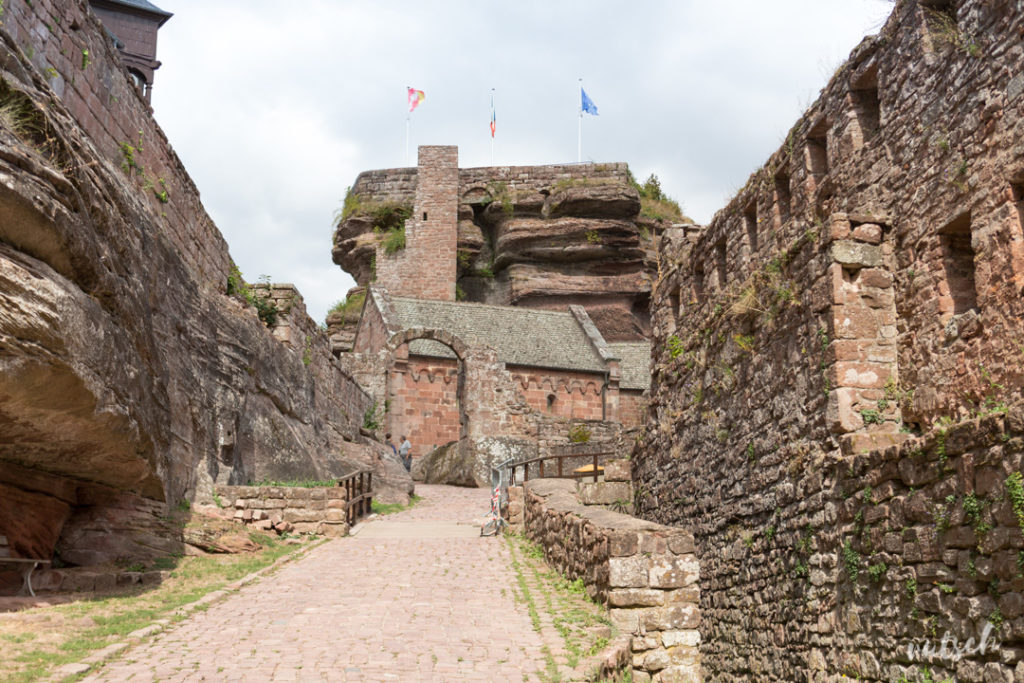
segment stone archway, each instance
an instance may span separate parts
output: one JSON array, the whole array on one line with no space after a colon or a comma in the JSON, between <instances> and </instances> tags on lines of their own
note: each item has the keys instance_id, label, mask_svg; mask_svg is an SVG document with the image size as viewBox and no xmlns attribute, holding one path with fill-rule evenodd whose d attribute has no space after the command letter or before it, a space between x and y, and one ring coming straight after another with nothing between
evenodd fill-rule
<instances>
[{"instance_id":1,"label":"stone archway","mask_svg":"<svg viewBox=\"0 0 1024 683\"><path fill-rule=\"evenodd\" d=\"M444 330L425 328L408 328L392 335L385 344L386 362L386 377L385 396L387 401L386 430L391 432L397 446L401 435L406 434L412 442L414 459L421 457L436 448L455 441L462 442L468 433L469 417L466 409L465 390L465 362L471 348L458 337ZM455 358L420 355L411 352L409 344L418 340L427 340L439 343L451 351Z\"/></svg>"}]
</instances>

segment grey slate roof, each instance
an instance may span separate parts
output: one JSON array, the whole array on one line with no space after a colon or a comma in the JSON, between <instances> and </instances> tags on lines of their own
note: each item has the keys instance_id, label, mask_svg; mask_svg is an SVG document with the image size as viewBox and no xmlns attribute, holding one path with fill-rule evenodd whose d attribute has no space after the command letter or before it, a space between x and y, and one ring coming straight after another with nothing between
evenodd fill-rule
<instances>
[{"instance_id":1,"label":"grey slate roof","mask_svg":"<svg viewBox=\"0 0 1024 683\"><path fill-rule=\"evenodd\" d=\"M598 372L604 372L606 367L572 313L470 303L435 301L394 297L391 302L403 328L417 327L442 329L458 337L471 346L485 345L497 350L499 359L507 365L514 365ZM454 354L445 345L429 340L414 340L410 345L410 354L453 358Z\"/></svg>"},{"instance_id":2,"label":"grey slate roof","mask_svg":"<svg viewBox=\"0 0 1024 683\"><path fill-rule=\"evenodd\" d=\"M608 344L609 348L620 358L620 389L645 390L650 387L651 373L650 369L651 357L651 346L649 342L617 342Z\"/></svg>"},{"instance_id":3,"label":"grey slate roof","mask_svg":"<svg viewBox=\"0 0 1024 683\"><path fill-rule=\"evenodd\" d=\"M157 7L146 0L106 0L111 3L145 11L162 16L166 18L173 16L173 14Z\"/></svg>"}]
</instances>

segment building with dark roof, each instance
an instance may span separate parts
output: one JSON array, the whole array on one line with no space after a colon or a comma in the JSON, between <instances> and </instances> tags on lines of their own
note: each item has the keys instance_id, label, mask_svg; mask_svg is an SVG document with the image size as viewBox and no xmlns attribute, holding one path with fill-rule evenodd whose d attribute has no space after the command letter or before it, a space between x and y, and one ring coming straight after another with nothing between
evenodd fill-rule
<instances>
[{"instance_id":1,"label":"building with dark roof","mask_svg":"<svg viewBox=\"0 0 1024 683\"><path fill-rule=\"evenodd\" d=\"M156 59L158 30L173 14L165 11L145 0L90 0L90 5L94 13L100 18L123 58L130 75L146 100L150 102L155 70L162 64Z\"/></svg>"}]
</instances>

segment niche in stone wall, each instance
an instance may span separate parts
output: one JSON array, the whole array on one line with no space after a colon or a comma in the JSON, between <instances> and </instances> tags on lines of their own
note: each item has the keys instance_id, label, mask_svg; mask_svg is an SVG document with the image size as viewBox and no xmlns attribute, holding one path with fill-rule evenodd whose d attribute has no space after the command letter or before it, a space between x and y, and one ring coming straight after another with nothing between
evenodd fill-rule
<instances>
[{"instance_id":1,"label":"niche in stone wall","mask_svg":"<svg viewBox=\"0 0 1024 683\"><path fill-rule=\"evenodd\" d=\"M780 170L774 177L775 198L778 221L780 225L789 220L791 212L790 175L784 170Z\"/></svg>"},{"instance_id":2,"label":"niche in stone wall","mask_svg":"<svg viewBox=\"0 0 1024 683\"><path fill-rule=\"evenodd\" d=\"M828 123L824 118L815 123L807 133L805 152L805 169L809 177L813 179L816 186L821 176L827 175L829 170L827 141Z\"/></svg>"},{"instance_id":3,"label":"niche in stone wall","mask_svg":"<svg viewBox=\"0 0 1024 683\"><path fill-rule=\"evenodd\" d=\"M705 271L702 263L699 262L695 264L694 269L692 282L693 296L693 300L695 303L703 301L704 297L704 291Z\"/></svg>"},{"instance_id":4,"label":"niche in stone wall","mask_svg":"<svg viewBox=\"0 0 1024 683\"><path fill-rule=\"evenodd\" d=\"M881 119L881 111L878 82L878 68L876 64L868 67L851 82L850 100L854 116L853 121L852 139L854 150L858 149L871 140L880 131Z\"/></svg>"},{"instance_id":5,"label":"niche in stone wall","mask_svg":"<svg viewBox=\"0 0 1024 683\"><path fill-rule=\"evenodd\" d=\"M926 52L944 51L950 48L958 48L963 47L963 37L960 32L956 15L956 10L953 0L921 0L919 4L921 11L922 41Z\"/></svg>"},{"instance_id":6,"label":"niche in stone wall","mask_svg":"<svg viewBox=\"0 0 1024 683\"><path fill-rule=\"evenodd\" d=\"M717 288L724 288L727 282L727 275L728 271L727 264L727 243L725 237L715 244L715 267L717 283Z\"/></svg>"},{"instance_id":7,"label":"niche in stone wall","mask_svg":"<svg viewBox=\"0 0 1024 683\"><path fill-rule=\"evenodd\" d=\"M670 298L672 321L672 325L671 325L673 332L678 322L681 311L681 294L680 287L676 286L670 293Z\"/></svg>"},{"instance_id":8,"label":"niche in stone wall","mask_svg":"<svg viewBox=\"0 0 1024 683\"><path fill-rule=\"evenodd\" d=\"M943 271L949 295L940 298L940 310L958 315L977 308L977 295L975 283L975 254L971 244L971 213L967 212L956 217L939 231L939 236Z\"/></svg>"},{"instance_id":9,"label":"niche in stone wall","mask_svg":"<svg viewBox=\"0 0 1024 683\"><path fill-rule=\"evenodd\" d=\"M758 250L758 234L757 215L756 200L751 200L744 209L743 216L751 256Z\"/></svg>"}]
</instances>

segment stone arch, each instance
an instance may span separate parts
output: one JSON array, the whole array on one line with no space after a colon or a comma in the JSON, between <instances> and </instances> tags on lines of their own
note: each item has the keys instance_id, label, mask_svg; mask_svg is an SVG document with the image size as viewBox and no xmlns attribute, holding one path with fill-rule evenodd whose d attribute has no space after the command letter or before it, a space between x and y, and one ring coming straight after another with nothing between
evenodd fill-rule
<instances>
[{"instance_id":1,"label":"stone arch","mask_svg":"<svg viewBox=\"0 0 1024 683\"><path fill-rule=\"evenodd\" d=\"M483 185L478 185L468 188L462 195L461 202L468 204L480 204L493 198L491 193L487 187Z\"/></svg>"},{"instance_id":2,"label":"stone arch","mask_svg":"<svg viewBox=\"0 0 1024 683\"><path fill-rule=\"evenodd\" d=\"M462 440L466 437L469 425L466 401L465 378L465 362L470 352L470 346L455 335L445 330L430 328L407 328L392 334L384 346L386 373L385 396L392 407L385 417L388 429L396 441L403 434L409 436L413 446L413 457L425 456L434 446L441 446L453 440ZM457 359L452 377L448 376L450 370L436 368L421 368L417 371L409 361L408 344L419 339L435 341L449 348ZM435 359L440 364L451 363L450 359ZM451 404L453 392L455 406Z\"/></svg>"},{"instance_id":3,"label":"stone arch","mask_svg":"<svg viewBox=\"0 0 1024 683\"><path fill-rule=\"evenodd\" d=\"M395 352L403 345L418 339L426 339L436 341L450 348L456 355L460 363L464 361L470 347L455 335L444 330L429 328L408 328L392 335L385 346L388 357L388 363L389 369L394 361Z\"/></svg>"}]
</instances>

